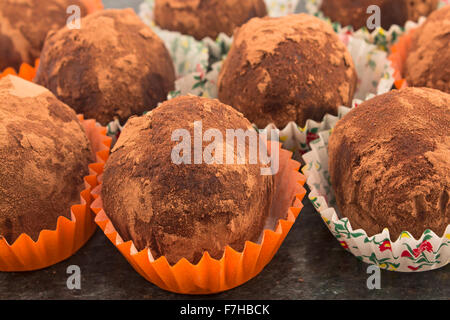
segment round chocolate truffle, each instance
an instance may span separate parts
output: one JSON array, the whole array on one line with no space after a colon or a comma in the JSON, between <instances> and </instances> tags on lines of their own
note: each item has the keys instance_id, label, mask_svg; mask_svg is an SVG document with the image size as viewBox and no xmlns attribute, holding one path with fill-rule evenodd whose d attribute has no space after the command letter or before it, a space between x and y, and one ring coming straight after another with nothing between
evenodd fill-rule
<instances>
[{"instance_id":1,"label":"round chocolate truffle","mask_svg":"<svg viewBox=\"0 0 450 320\"><path fill-rule=\"evenodd\" d=\"M81 20L82 29L70 29L66 27L56 32L50 33L45 43L35 81L51 90L58 98L76 111L105 124L117 117L124 122L132 115L137 115L156 107L158 103L166 99L168 92L174 89L175 74L172 60L162 40L147 26L139 18L131 8L122 10L105 10L89 15Z\"/></svg>"},{"instance_id":2,"label":"round chocolate truffle","mask_svg":"<svg viewBox=\"0 0 450 320\"><path fill-rule=\"evenodd\" d=\"M368 7L376 4L380 9L381 26L387 30L394 24L402 26L409 20L416 21L422 16L426 16L437 8L439 0L342 0L338 1L334 0L323 0L321 8L324 14L330 18L333 22L338 22L344 26L352 26L356 30L367 26L368 19L373 15L373 11L367 12Z\"/></svg>"},{"instance_id":3,"label":"round chocolate truffle","mask_svg":"<svg viewBox=\"0 0 450 320\"><path fill-rule=\"evenodd\" d=\"M33 64L39 56L47 34L51 30L57 30L64 26L69 16L66 12L67 8L71 5L78 5L83 15L86 13L86 9L80 0L0 0L0 71L8 67L12 67L18 70L22 62Z\"/></svg>"},{"instance_id":4,"label":"round chocolate truffle","mask_svg":"<svg viewBox=\"0 0 450 320\"><path fill-rule=\"evenodd\" d=\"M39 234L44 229L55 230L59 216L71 217L70 206L80 201L80 192L84 187L83 177L89 174L88 165L94 158L85 131L73 110L61 102L45 88L13 76L8 76L0 80L0 227L0 237L4 238L11 244L24 232L34 240L38 240Z\"/></svg>"},{"instance_id":5,"label":"round chocolate truffle","mask_svg":"<svg viewBox=\"0 0 450 320\"><path fill-rule=\"evenodd\" d=\"M215 129L221 132L225 141L227 129L253 130L249 121L231 107L223 104L216 100L191 96L186 96L167 101L146 115L129 119L105 167L102 190L103 205L108 216L124 241L132 240L138 250L149 248L155 260L164 255L172 265L184 258L193 263L198 263L206 250L213 258L220 259L227 245L238 251L243 250L246 241L258 241L263 231L271 206L274 188L272 176L261 175L262 164L250 164L248 156L244 164L229 164L224 160L222 164L195 161L194 122L200 121L205 135L208 129ZM177 165L172 159L172 152L185 156L190 152L192 165L187 161ZM224 157L228 157L224 141L216 140L218 149L222 148ZM174 130L184 130L190 134L190 140L185 137L178 139L178 133ZM186 149L178 152L176 147L187 142ZM203 151L208 146L212 142L203 142ZM237 157L236 149L232 156ZM245 139L248 148L249 139ZM177 133L177 139L172 135Z\"/></svg>"},{"instance_id":6,"label":"round chocolate truffle","mask_svg":"<svg viewBox=\"0 0 450 320\"><path fill-rule=\"evenodd\" d=\"M384 228L388 228L392 240L396 240L402 231L409 231L417 240L427 228L441 236L450 222L450 205L449 201L450 179L450 95L437 90L426 88L407 88L400 91L394 91L376 97L363 103L338 122L330 137L328 150L329 154L329 172L338 207L342 216L348 217L353 229L363 228L370 236L380 233Z\"/></svg>"},{"instance_id":7,"label":"round chocolate truffle","mask_svg":"<svg viewBox=\"0 0 450 320\"><path fill-rule=\"evenodd\" d=\"M175 31L192 36L199 40L208 37L215 39L222 32L230 36L232 35L235 28L240 26L249 20L254 17L262 17L267 15L267 11L264 0L247 0L243 1L239 0L155 0L154 15L155 23L164 29Z\"/></svg>"},{"instance_id":8,"label":"round chocolate truffle","mask_svg":"<svg viewBox=\"0 0 450 320\"><path fill-rule=\"evenodd\" d=\"M275 18L255 18L237 30L229 53L220 72L218 83L219 100L236 108L259 127L264 127L273 122L280 128L286 126L291 120L302 126L305 125L307 119L321 120L326 113L337 114L338 107L342 105L350 105L357 85L357 77L352 58L344 44L335 33L330 25L315 17L303 14Z\"/></svg>"},{"instance_id":9,"label":"round chocolate truffle","mask_svg":"<svg viewBox=\"0 0 450 320\"><path fill-rule=\"evenodd\" d=\"M406 61L404 73L409 86L435 88L450 94L450 14L450 5L442 8L431 14L423 25L413 33L411 48Z\"/></svg>"}]
</instances>

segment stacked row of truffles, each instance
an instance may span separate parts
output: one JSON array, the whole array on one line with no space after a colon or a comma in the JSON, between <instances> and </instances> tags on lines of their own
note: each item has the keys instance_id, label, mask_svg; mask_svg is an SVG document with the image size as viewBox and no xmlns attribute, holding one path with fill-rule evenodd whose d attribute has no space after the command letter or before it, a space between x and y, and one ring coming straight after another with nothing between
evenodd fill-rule
<instances>
[{"instance_id":1,"label":"stacked row of truffles","mask_svg":"<svg viewBox=\"0 0 450 320\"><path fill-rule=\"evenodd\" d=\"M247 162L241 165L175 165L171 160L173 130L182 128L192 132L194 121L202 120L204 129L249 129L254 122L260 128L272 123L281 128L292 120L302 127L308 119L319 121L328 113L336 115L339 106L351 104L358 81L351 55L330 26L317 18L303 14L269 18L263 1L161 0L155 2L155 20L161 27L191 35L199 39L206 36L215 37L221 32L234 35L233 44L220 73L218 88L220 101L195 97L183 97L162 103L174 88L175 74L172 60L162 40L130 10L105 10L84 17L80 30L48 28L52 23L33 25L35 32L48 33L45 44L36 36L23 34L23 42L41 41L28 47L19 43L7 7L13 0L0 4L0 43L11 49L1 56L0 67L13 66L32 60L42 48L40 64L33 85L10 77L0 83L2 124L0 153L10 159L2 164L3 179L0 188L8 191L0 205L0 234L11 242L23 231L36 237L39 231L53 225L33 223L38 213L43 221L53 221L55 216L68 214L68 206L76 196L91 157L84 133L75 116L75 111L105 124L117 117L127 123L105 167L102 194L105 210L124 241L132 240L138 250L148 248L154 257L166 256L172 265L183 257L196 264L206 250L215 258L221 258L226 244L240 251L247 240L258 242L275 199L273 176L260 176L259 166ZM406 89L375 98L350 113L337 126L330 142L330 173L342 215L372 234L388 226L394 236L405 229L419 236L427 227L441 233L449 223L450 211L449 203L450 99L447 93L430 89ZM417 33L407 73L412 85L429 86L448 92L448 31L450 20L448 7L435 12ZM403 21L385 21L399 23L435 8L434 1L419 3L415 9L408 7L409 1L397 1L392 10L404 13ZM348 15L349 8L344 3L334 10L338 2L324 1L323 9L357 26ZM17 179L17 158L24 163L23 180ZM33 178L47 176L43 183L34 183ZM393 1L378 1L384 9ZM445 51L439 58L433 51ZM152 109L146 116L134 117ZM61 183L65 193L59 196ZM46 0L49 5L60 1ZM53 22L52 15L42 12Z\"/></svg>"}]
</instances>

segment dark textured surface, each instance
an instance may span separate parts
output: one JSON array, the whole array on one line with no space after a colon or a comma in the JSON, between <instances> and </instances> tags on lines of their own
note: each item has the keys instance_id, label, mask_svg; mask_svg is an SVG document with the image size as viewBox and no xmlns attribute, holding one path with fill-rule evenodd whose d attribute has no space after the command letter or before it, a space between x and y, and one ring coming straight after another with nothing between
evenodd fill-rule
<instances>
[{"instance_id":1,"label":"dark textured surface","mask_svg":"<svg viewBox=\"0 0 450 320\"><path fill-rule=\"evenodd\" d=\"M357 260L354 256L342 249L313 209L308 200L304 200L305 207L283 245L273 260L258 277L238 288L215 296L192 297L168 293L148 282L137 273L99 230L83 249L68 260L44 270L26 273L0 273L0 299L281 299L446 299L450 299L450 266L434 271L422 273L406 274L382 271L381 276L381 290L367 290L367 265ZM81 269L81 290L69 290L66 286L67 277L66 270L69 265L78 265Z\"/></svg>"},{"instance_id":2,"label":"dark textured surface","mask_svg":"<svg viewBox=\"0 0 450 320\"><path fill-rule=\"evenodd\" d=\"M381 276L381 290L368 290L366 285L367 277L367 265L359 261L352 255L343 249L328 230L307 199L304 199L305 206L287 238L272 262L267 266L259 276L240 287L225 293L208 297L192 297L167 293L148 282L137 273L133 269L99 229L94 236L79 252L69 259L45 270L26 273L0 273L0 299L375 299L450 299L450 265L442 269L424 273L406 274L382 271ZM66 286L67 277L66 270L69 265L78 265L81 269L81 290L69 290ZM106 6L124 7L126 2L131 6L141 1L128 1L104 0Z\"/></svg>"}]
</instances>

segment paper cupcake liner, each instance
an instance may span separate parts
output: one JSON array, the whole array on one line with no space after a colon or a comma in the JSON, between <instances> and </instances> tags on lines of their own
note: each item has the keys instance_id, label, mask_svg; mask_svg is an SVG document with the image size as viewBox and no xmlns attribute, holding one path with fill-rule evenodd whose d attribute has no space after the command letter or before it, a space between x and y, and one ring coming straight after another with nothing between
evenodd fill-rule
<instances>
[{"instance_id":1,"label":"paper cupcake liner","mask_svg":"<svg viewBox=\"0 0 450 320\"><path fill-rule=\"evenodd\" d=\"M394 70L395 87L398 89L404 88L409 86L408 85L403 73L409 51L411 47L412 37L416 29L411 29L410 31L401 36L396 44L391 47L391 53L388 58L391 62L391 65Z\"/></svg>"},{"instance_id":2,"label":"paper cupcake liner","mask_svg":"<svg viewBox=\"0 0 450 320\"><path fill-rule=\"evenodd\" d=\"M57 220L57 225L55 230L42 230L36 242L31 239L28 235L24 233L19 236L14 243L10 245L4 238L0 238L0 271L14 272L27 271L42 269L67 259L80 249L90 238L96 229L93 213L90 209L92 201L90 186L92 182L96 180L95 169L95 164L90 169L92 175L85 178L85 184L86 188L80 194L80 204L74 205L70 208L71 212L71 220L61 215ZM106 129L101 127L96 126L95 120L84 120L82 116L78 116L85 130L98 162L105 162L108 155L111 139L106 136Z\"/></svg>"},{"instance_id":3,"label":"paper cupcake liner","mask_svg":"<svg viewBox=\"0 0 450 320\"><path fill-rule=\"evenodd\" d=\"M139 274L150 282L165 290L182 294L211 294L225 291L241 285L259 274L275 255L298 216L303 206L301 202L307 191L303 188L306 178L298 172L301 164L291 159L292 154L286 150L282 150L280 145L280 170L275 177L275 184L276 188L274 205L270 219L277 221L276 226L264 230L260 243L246 241L245 246L242 252L238 252L228 246L225 249L224 254L220 260L213 259L206 251L198 264L194 265L183 258L172 267L164 256L154 260L148 248L138 252L132 241L124 242L107 216L103 208L101 196L101 183L103 171L103 163L97 165L96 170L98 179L91 184L92 195L95 200L90 207L96 214L95 221L109 239Z\"/></svg>"},{"instance_id":4,"label":"paper cupcake liner","mask_svg":"<svg viewBox=\"0 0 450 320\"><path fill-rule=\"evenodd\" d=\"M419 272L442 268L450 262L450 224L446 229L442 237L427 229L420 238L416 239L408 232L403 232L395 242L391 239L388 229L384 229L380 234L369 237L365 231L361 229L354 230L348 218L339 218L336 207L335 199L331 185L328 169L328 140L332 130L319 132L319 138L310 144L313 150L302 156L307 165L301 169L307 178L307 183L311 191L308 197L331 232L345 249L353 254L358 259L366 263L377 265L383 269L401 272ZM340 116L334 123L351 109L343 108Z\"/></svg>"},{"instance_id":5,"label":"paper cupcake liner","mask_svg":"<svg viewBox=\"0 0 450 320\"><path fill-rule=\"evenodd\" d=\"M279 17L298 12L301 8L302 2L302 0L264 0L268 11L268 15L271 17Z\"/></svg>"},{"instance_id":6,"label":"paper cupcake liner","mask_svg":"<svg viewBox=\"0 0 450 320\"><path fill-rule=\"evenodd\" d=\"M371 32L366 28L362 28L358 30L354 30L352 26L343 26L339 23L333 22L320 11L320 7L322 3L322 0L299 0L304 2L301 7L301 10L310 14L318 17L329 22L338 34L351 34L353 37L364 40L369 43L373 44L385 51L389 51L390 47L397 42L398 38L405 33L423 23L426 19L425 17L421 17L418 22L410 21L406 22L404 26L392 25L387 31L381 27L377 28ZM444 6L450 4L450 0L440 0L439 4L439 8Z\"/></svg>"},{"instance_id":7,"label":"paper cupcake liner","mask_svg":"<svg viewBox=\"0 0 450 320\"><path fill-rule=\"evenodd\" d=\"M12 75L17 76L31 82L34 78L36 74L38 66L39 66L39 59L36 59L34 67L26 63L21 64L20 68L18 73L14 68L11 67L7 68L0 73L0 79L7 76L8 75Z\"/></svg>"},{"instance_id":8,"label":"paper cupcake liner","mask_svg":"<svg viewBox=\"0 0 450 320\"><path fill-rule=\"evenodd\" d=\"M269 125L263 129L257 129L262 133L267 133L273 130L277 130L279 139L282 144L284 149L290 150L292 152L296 151L303 154L311 150L310 143L319 138L319 134L324 131L327 131L334 127L337 121L345 115L346 111L350 109L345 107L340 107L338 110L338 117L328 114L326 114L321 122L317 122L313 120L307 120L306 126L302 128L294 122L290 122L285 128L280 130L273 124ZM351 106L355 107L362 103L362 100L354 99Z\"/></svg>"}]
</instances>

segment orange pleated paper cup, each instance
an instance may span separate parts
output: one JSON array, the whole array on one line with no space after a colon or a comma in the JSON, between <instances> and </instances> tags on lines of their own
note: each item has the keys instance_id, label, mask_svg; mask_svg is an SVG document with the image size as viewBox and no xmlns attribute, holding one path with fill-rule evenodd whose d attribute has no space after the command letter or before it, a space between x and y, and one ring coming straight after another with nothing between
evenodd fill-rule
<instances>
[{"instance_id":1,"label":"orange pleated paper cup","mask_svg":"<svg viewBox=\"0 0 450 320\"><path fill-rule=\"evenodd\" d=\"M412 41L412 37L416 29L411 29L410 31L401 36L396 44L391 47L391 53L388 58L391 62L391 65L394 70L394 83L396 88L400 89L408 87L407 81L404 77L404 69L411 45Z\"/></svg>"},{"instance_id":2,"label":"orange pleated paper cup","mask_svg":"<svg viewBox=\"0 0 450 320\"><path fill-rule=\"evenodd\" d=\"M154 261L148 248L138 252L132 241L124 242L118 233L104 210L101 195L101 187L104 164L100 163L95 166L97 178L91 185L94 200L91 207L96 215L95 221L110 240L140 275L150 282L163 289L174 293L196 295L217 293L232 289L243 284L258 275L273 258L293 225L303 206L301 202L307 191L303 188L306 179L299 171L300 163L291 159L292 153L281 148L281 144L277 142L280 152L280 170L275 176L275 194L270 217L276 224L273 229L264 229L260 244L247 241L242 252L238 252L227 245L220 260L212 258L206 251L198 264L194 265L184 258L174 265L170 265L164 256Z\"/></svg>"},{"instance_id":3,"label":"orange pleated paper cup","mask_svg":"<svg viewBox=\"0 0 450 320\"><path fill-rule=\"evenodd\" d=\"M89 170L92 175L85 178L85 189L80 194L80 204L71 206L71 220L61 215L57 221L57 225L55 230L42 230L36 242L31 239L27 234L21 234L11 246L4 238L0 238L0 271L14 272L23 271L30 271L45 268L67 259L80 249L91 237L96 229L96 225L94 221L94 216L90 208L93 199L91 195L90 182L96 180L95 165ZM106 161L109 153L111 138L106 136L106 128L96 126L96 120L84 120L82 116L78 116L85 130L93 151L96 155L96 161L100 163Z\"/></svg>"},{"instance_id":4,"label":"orange pleated paper cup","mask_svg":"<svg viewBox=\"0 0 450 320\"><path fill-rule=\"evenodd\" d=\"M39 64L39 60L38 58L35 62L34 66L30 65L26 63L22 63L18 72L13 68L11 67L7 68L0 73L0 79L7 76L8 75L14 75L31 82L34 78L36 74Z\"/></svg>"}]
</instances>

